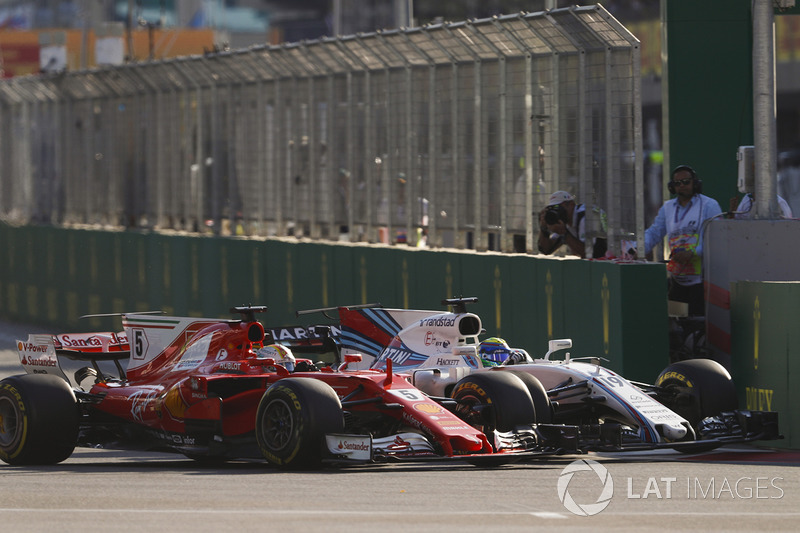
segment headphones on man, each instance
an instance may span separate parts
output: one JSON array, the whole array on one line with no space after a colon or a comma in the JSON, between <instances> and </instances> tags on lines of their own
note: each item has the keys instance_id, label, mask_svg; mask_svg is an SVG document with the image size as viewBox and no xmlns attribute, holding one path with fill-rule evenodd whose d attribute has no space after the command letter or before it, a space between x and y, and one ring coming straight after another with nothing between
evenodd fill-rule
<instances>
[{"instance_id":1,"label":"headphones on man","mask_svg":"<svg viewBox=\"0 0 800 533\"><path fill-rule=\"evenodd\" d=\"M693 193L698 194L702 193L702 180L699 180L695 171L693 168L687 165L679 165L673 169L670 179L668 183L668 189L671 194L676 194L676 189L673 180L675 174L681 171L688 171L693 181Z\"/></svg>"}]
</instances>

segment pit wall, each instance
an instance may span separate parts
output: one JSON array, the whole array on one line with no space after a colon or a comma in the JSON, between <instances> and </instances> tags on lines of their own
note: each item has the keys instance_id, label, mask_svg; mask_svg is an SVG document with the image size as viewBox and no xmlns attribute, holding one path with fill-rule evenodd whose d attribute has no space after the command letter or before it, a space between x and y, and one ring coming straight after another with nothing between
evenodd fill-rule
<instances>
[{"instance_id":1,"label":"pit wall","mask_svg":"<svg viewBox=\"0 0 800 533\"><path fill-rule=\"evenodd\" d=\"M609 360L603 364L632 380L651 382L668 362L668 332L665 267L657 263L619 263L515 254L499 254L355 244L325 244L291 240L218 237L126 231L122 232L33 226L14 227L0 224L0 239L6 252L0 260L0 316L7 320L51 326L61 331L120 330L119 317L98 317L79 320L80 315L159 310L171 315L234 318L227 310L236 305L267 305L270 311L258 318L268 327L325 322L321 314L295 318L296 310L380 302L384 307L442 309L442 298L473 295L480 300L467 309L481 316L487 336L502 336L513 346L525 348L534 358L545 354L549 338L573 338L572 357L599 356Z\"/></svg>"},{"instance_id":2,"label":"pit wall","mask_svg":"<svg viewBox=\"0 0 800 533\"><path fill-rule=\"evenodd\" d=\"M785 438L781 441L769 441L768 446L800 449L800 428L800 415L796 407L800 399L800 392L792 379L800 374L800 330L797 325L800 314L800 282L772 282L738 281L731 284L732 371L737 380L740 407L752 410L773 410L778 412L781 431Z\"/></svg>"},{"instance_id":3,"label":"pit wall","mask_svg":"<svg viewBox=\"0 0 800 533\"><path fill-rule=\"evenodd\" d=\"M740 408L756 410L776 410L779 414L781 431L786 438L782 441L772 441L766 445L800 449L800 418L793 407L800 398L791 383L800 370L800 332L796 329L800 316L800 283L797 270L799 255L796 247L785 243L796 243L800 237L800 223L796 220L740 220L716 219L705 230L704 269L708 274L706 280L707 297L706 326L713 357L730 370L736 382Z\"/></svg>"}]
</instances>

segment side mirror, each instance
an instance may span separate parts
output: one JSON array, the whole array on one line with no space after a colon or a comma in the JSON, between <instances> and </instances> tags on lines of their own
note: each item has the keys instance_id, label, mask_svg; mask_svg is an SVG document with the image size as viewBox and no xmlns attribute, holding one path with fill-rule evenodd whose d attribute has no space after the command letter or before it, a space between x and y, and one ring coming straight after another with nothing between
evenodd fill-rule
<instances>
[{"instance_id":1,"label":"side mirror","mask_svg":"<svg viewBox=\"0 0 800 533\"><path fill-rule=\"evenodd\" d=\"M572 347L572 339L554 339L549 341L548 346L549 349L544 358L545 360L549 360L550 355L554 352L557 351L570 348ZM569 355L568 353L566 359L569 360Z\"/></svg>"},{"instance_id":2,"label":"side mirror","mask_svg":"<svg viewBox=\"0 0 800 533\"><path fill-rule=\"evenodd\" d=\"M361 362L363 358L361 354L344 354L344 362L339 366L338 371L344 371L350 363L357 363Z\"/></svg>"}]
</instances>

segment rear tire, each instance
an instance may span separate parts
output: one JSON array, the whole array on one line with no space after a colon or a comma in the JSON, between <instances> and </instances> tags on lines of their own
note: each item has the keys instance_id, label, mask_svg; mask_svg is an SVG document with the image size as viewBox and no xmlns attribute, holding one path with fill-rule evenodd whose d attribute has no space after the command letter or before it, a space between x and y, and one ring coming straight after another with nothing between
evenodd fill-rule
<instances>
[{"instance_id":1,"label":"rear tire","mask_svg":"<svg viewBox=\"0 0 800 533\"><path fill-rule=\"evenodd\" d=\"M10 377L0 381L0 460L12 465L45 465L58 463L68 458L73 452L77 442L79 426L79 412L75 395L69 384L61 378L50 375L22 375Z\"/></svg>"},{"instance_id":2,"label":"rear tire","mask_svg":"<svg viewBox=\"0 0 800 533\"><path fill-rule=\"evenodd\" d=\"M267 389L259 404L256 417L255 429L257 442L262 454L269 463L281 468L293 469L310 468L320 465L324 453L323 446L326 433L341 433L344 429L344 421L341 403L334 390L327 383L315 379L298 377L279 380Z\"/></svg>"},{"instance_id":3,"label":"rear tire","mask_svg":"<svg viewBox=\"0 0 800 533\"><path fill-rule=\"evenodd\" d=\"M738 401L735 386L730 375L722 365L710 359L692 359L674 363L665 368L656 379L655 385L667 389L668 393L663 395L665 405L684 418L695 428L703 418L720 414L722 412L738 409Z\"/></svg>"},{"instance_id":4,"label":"rear tire","mask_svg":"<svg viewBox=\"0 0 800 533\"><path fill-rule=\"evenodd\" d=\"M458 382L452 391L452 398L457 401L456 414L472 426L483 431L493 443L493 430L504 432L512 430L515 426L535 424L537 420L535 407L527 387L520 377L510 372L480 372L469 375Z\"/></svg>"}]
</instances>

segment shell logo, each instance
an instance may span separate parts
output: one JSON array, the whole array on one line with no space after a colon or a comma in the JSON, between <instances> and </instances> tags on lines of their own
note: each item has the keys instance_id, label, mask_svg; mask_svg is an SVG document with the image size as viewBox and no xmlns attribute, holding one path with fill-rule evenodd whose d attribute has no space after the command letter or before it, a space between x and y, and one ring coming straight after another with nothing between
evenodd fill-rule
<instances>
[{"instance_id":1,"label":"shell logo","mask_svg":"<svg viewBox=\"0 0 800 533\"><path fill-rule=\"evenodd\" d=\"M437 404L429 403L419 403L414 405L414 408L417 410L427 414L438 414L443 412L443 408Z\"/></svg>"}]
</instances>

